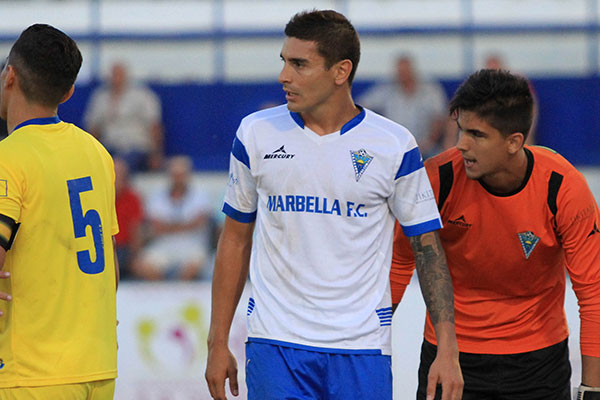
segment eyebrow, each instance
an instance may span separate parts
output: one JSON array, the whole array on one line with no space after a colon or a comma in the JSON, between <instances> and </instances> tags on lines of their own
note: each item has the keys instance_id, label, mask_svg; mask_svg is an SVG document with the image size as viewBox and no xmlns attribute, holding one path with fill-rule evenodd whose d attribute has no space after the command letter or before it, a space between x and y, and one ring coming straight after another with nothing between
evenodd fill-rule
<instances>
[{"instance_id":1,"label":"eyebrow","mask_svg":"<svg viewBox=\"0 0 600 400\"><path fill-rule=\"evenodd\" d=\"M309 60L305 58L301 58L295 57L296 58L291 58L287 59L287 61L298 63L307 63ZM280 58L285 61L286 60L283 55L280 52Z\"/></svg>"},{"instance_id":2,"label":"eyebrow","mask_svg":"<svg viewBox=\"0 0 600 400\"><path fill-rule=\"evenodd\" d=\"M456 119L456 122L458 127L460 131L467 132L473 134L486 134L488 133L475 129L463 129L463 128L458 121L458 119Z\"/></svg>"}]
</instances>

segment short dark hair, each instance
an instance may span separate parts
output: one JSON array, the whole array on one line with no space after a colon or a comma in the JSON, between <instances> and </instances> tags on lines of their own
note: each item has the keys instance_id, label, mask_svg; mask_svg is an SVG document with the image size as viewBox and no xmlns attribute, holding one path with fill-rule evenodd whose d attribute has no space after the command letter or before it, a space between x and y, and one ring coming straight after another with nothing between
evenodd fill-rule
<instances>
[{"instance_id":1,"label":"short dark hair","mask_svg":"<svg viewBox=\"0 0 600 400\"><path fill-rule=\"evenodd\" d=\"M326 68L330 68L337 62L347 59L352 62L352 68L348 80L351 86L360 58L360 43L358 34L353 26L345 16L333 10L313 10L298 13L292 17L285 27L285 36L292 37L302 40L316 42L319 54L324 57Z\"/></svg>"},{"instance_id":2,"label":"short dark hair","mask_svg":"<svg viewBox=\"0 0 600 400\"><path fill-rule=\"evenodd\" d=\"M506 136L516 132L521 132L526 139L532 123L533 111L533 99L528 80L522 76L515 75L506 70L482 69L469 76L458 88L450 102L449 109L451 115L460 110L473 112L481 118L485 119L490 125Z\"/></svg>"},{"instance_id":3,"label":"short dark hair","mask_svg":"<svg viewBox=\"0 0 600 400\"><path fill-rule=\"evenodd\" d=\"M82 63L82 56L75 42L63 32L51 26L44 24L34 24L23 31L11 49L7 63L13 66L19 79L19 87L29 101L47 106L55 106L59 104L75 82Z\"/></svg>"}]
</instances>

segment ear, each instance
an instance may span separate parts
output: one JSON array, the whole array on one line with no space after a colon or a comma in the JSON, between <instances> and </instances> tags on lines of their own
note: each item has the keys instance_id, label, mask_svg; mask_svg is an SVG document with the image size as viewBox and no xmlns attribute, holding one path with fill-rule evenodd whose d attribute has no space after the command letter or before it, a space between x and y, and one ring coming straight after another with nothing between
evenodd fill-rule
<instances>
[{"instance_id":1,"label":"ear","mask_svg":"<svg viewBox=\"0 0 600 400\"><path fill-rule=\"evenodd\" d=\"M65 102L70 99L74 92L74 86L73 84L67 93L66 93L62 99L59 104L61 104Z\"/></svg>"},{"instance_id":2,"label":"ear","mask_svg":"<svg viewBox=\"0 0 600 400\"><path fill-rule=\"evenodd\" d=\"M508 153L513 154L517 153L523 146L524 144L524 137L523 133L519 132L517 132L510 134L507 138Z\"/></svg>"},{"instance_id":3,"label":"ear","mask_svg":"<svg viewBox=\"0 0 600 400\"><path fill-rule=\"evenodd\" d=\"M335 82L337 85L341 85L345 83L348 79L353 69L353 65L351 61L347 59L340 61L334 66L335 70Z\"/></svg>"},{"instance_id":4,"label":"ear","mask_svg":"<svg viewBox=\"0 0 600 400\"><path fill-rule=\"evenodd\" d=\"M4 81L4 88L2 89L7 89L13 87L16 83L18 78L15 70L13 66L9 64L5 68L6 77Z\"/></svg>"}]
</instances>

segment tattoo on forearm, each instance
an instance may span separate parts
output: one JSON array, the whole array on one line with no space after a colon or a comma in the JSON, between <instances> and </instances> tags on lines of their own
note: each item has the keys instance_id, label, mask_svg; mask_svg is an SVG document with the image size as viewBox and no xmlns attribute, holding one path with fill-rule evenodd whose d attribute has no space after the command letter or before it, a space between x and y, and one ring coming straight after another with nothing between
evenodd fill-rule
<instances>
[{"instance_id":1,"label":"tattoo on forearm","mask_svg":"<svg viewBox=\"0 0 600 400\"><path fill-rule=\"evenodd\" d=\"M454 304L452 283L443 249L440 242L438 234L434 232L430 232L422 235L409 238L413 251L422 294L432 322L434 324L441 321L447 321L454 322Z\"/></svg>"}]
</instances>

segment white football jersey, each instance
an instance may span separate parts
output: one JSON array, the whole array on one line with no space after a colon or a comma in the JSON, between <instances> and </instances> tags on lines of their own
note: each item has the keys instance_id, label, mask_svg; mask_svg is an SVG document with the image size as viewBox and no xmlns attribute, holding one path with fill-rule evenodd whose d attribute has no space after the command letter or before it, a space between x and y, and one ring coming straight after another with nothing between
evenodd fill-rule
<instances>
[{"instance_id":1,"label":"white football jersey","mask_svg":"<svg viewBox=\"0 0 600 400\"><path fill-rule=\"evenodd\" d=\"M299 114L291 112L284 105L251 114L242 120L233 144L228 185L223 210L229 217L242 222L256 222L250 269L252 292L247 314L249 340L337 353L391 354L391 302L389 275L392 253L394 218L398 219L406 235L413 236L441 228L441 222L433 192L414 138L405 128L365 108L338 132L321 136L307 128Z\"/></svg>"}]
</instances>

